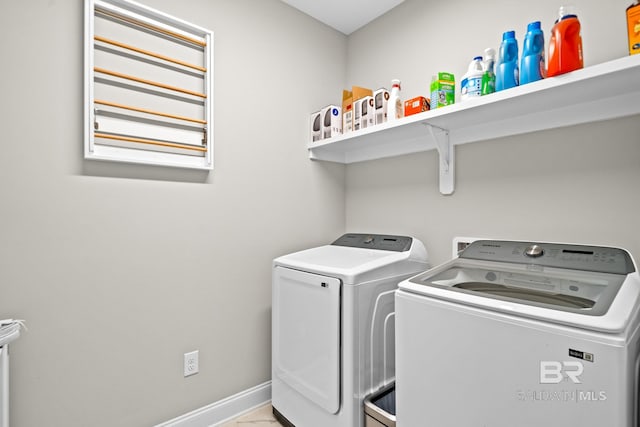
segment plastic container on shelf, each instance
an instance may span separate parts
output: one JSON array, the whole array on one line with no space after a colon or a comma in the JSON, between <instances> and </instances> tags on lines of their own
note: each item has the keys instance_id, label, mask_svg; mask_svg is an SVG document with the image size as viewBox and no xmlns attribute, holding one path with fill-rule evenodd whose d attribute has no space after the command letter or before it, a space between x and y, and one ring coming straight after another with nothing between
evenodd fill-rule
<instances>
[{"instance_id":1,"label":"plastic container on shelf","mask_svg":"<svg viewBox=\"0 0 640 427\"><path fill-rule=\"evenodd\" d=\"M518 45L515 36L515 31L508 31L503 33L503 39L500 48L498 62L496 68L496 91L507 89L518 86L519 82L518 51Z\"/></svg>"},{"instance_id":2,"label":"plastic container on shelf","mask_svg":"<svg viewBox=\"0 0 640 427\"><path fill-rule=\"evenodd\" d=\"M536 21L528 24L527 32L524 39L520 70L520 85L526 84L532 82L543 79L546 73L545 68L545 50L544 35L542 30L540 21Z\"/></svg>"},{"instance_id":3,"label":"plastic container on shelf","mask_svg":"<svg viewBox=\"0 0 640 427\"><path fill-rule=\"evenodd\" d=\"M392 121L404 117L403 105L400 92L401 88L400 86L401 82L397 79L392 79L392 87L389 99L387 105L387 121Z\"/></svg>"},{"instance_id":4,"label":"plastic container on shelf","mask_svg":"<svg viewBox=\"0 0 640 427\"><path fill-rule=\"evenodd\" d=\"M495 83L496 79L495 72L495 67L496 53L495 49L491 48L487 48L484 52L483 63L483 68L484 72L482 77L481 88L481 95L486 95L495 92Z\"/></svg>"},{"instance_id":5,"label":"plastic container on shelf","mask_svg":"<svg viewBox=\"0 0 640 427\"><path fill-rule=\"evenodd\" d=\"M548 67L547 76L550 77L562 74L583 68L583 59L582 40L580 32L581 26L573 6L562 6L559 10L559 18L552 29L549 46Z\"/></svg>"},{"instance_id":6,"label":"plastic container on shelf","mask_svg":"<svg viewBox=\"0 0 640 427\"><path fill-rule=\"evenodd\" d=\"M481 55L473 58L472 62L469 65L467 73L463 77L461 81L461 100L463 101L475 97L481 96L482 80L484 73L484 69Z\"/></svg>"},{"instance_id":7,"label":"plastic container on shelf","mask_svg":"<svg viewBox=\"0 0 640 427\"><path fill-rule=\"evenodd\" d=\"M640 54L640 1L636 0L633 4L626 9L627 25L628 32L629 50L629 55Z\"/></svg>"}]
</instances>

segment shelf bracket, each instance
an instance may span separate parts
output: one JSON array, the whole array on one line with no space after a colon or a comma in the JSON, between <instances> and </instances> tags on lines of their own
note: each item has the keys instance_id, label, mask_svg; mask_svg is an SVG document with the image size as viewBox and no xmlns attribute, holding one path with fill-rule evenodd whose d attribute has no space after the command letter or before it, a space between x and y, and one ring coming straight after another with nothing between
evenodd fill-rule
<instances>
[{"instance_id":1,"label":"shelf bracket","mask_svg":"<svg viewBox=\"0 0 640 427\"><path fill-rule=\"evenodd\" d=\"M454 171L455 173L454 149L453 144L450 142L449 131L445 129L427 123L423 123L427 127L432 138L435 143L439 156L439 185L441 194L446 195L451 195L454 191ZM443 137L438 138L438 135L443 135Z\"/></svg>"}]
</instances>

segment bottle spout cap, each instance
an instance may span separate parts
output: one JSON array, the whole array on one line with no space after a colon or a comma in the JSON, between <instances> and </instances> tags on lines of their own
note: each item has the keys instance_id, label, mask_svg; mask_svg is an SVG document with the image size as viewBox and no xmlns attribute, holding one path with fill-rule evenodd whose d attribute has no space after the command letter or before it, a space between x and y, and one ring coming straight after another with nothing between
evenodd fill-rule
<instances>
[{"instance_id":1,"label":"bottle spout cap","mask_svg":"<svg viewBox=\"0 0 640 427\"><path fill-rule=\"evenodd\" d=\"M559 20L561 20L564 18L573 17L577 17L576 8L574 5L564 5L559 8Z\"/></svg>"},{"instance_id":2,"label":"bottle spout cap","mask_svg":"<svg viewBox=\"0 0 640 427\"><path fill-rule=\"evenodd\" d=\"M503 33L503 40L515 39L515 31L507 31Z\"/></svg>"},{"instance_id":3,"label":"bottle spout cap","mask_svg":"<svg viewBox=\"0 0 640 427\"><path fill-rule=\"evenodd\" d=\"M492 48L486 48L484 51L484 56L485 60L490 59L495 59L496 55L496 50Z\"/></svg>"},{"instance_id":4,"label":"bottle spout cap","mask_svg":"<svg viewBox=\"0 0 640 427\"><path fill-rule=\"evenodd\" d=\"M535 21L528 24L527 31L541 30L541 22L539 21Z\"/></svg>"}]
</instances>

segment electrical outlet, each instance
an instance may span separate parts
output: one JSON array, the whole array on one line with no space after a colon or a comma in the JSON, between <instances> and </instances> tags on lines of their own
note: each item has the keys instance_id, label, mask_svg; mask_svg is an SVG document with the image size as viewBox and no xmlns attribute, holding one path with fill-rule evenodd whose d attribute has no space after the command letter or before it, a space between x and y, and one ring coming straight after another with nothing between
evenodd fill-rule
<instances>
[{"instance_id":1,"label":"electrical outlet","mask_svg":"<svg viewBox=\"0 0 640 427\"><path fill-rule=\"evenodd\" d=\"M452 254L455 259L459 254L461 252L468 246L473 242L477 240L482 240L481 238L469 237L454 237L453 242Z\"/></svg>"},{"instance_id":2,"label":"electrical outlet","mask_svg":"<svg viewBox=\"0 0 640 427\"><path fill-rule=\"evenodd\" d=\"M199 355L199 351L197 350L184 354L184 377L185 377L199 373L199 363L198 359Z\"/></svg>"}]
</instances>

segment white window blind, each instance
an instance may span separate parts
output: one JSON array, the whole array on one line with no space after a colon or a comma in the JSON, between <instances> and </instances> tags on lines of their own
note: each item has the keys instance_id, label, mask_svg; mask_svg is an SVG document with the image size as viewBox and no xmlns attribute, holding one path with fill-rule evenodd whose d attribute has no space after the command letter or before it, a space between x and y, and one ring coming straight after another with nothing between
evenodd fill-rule
<instances>
[{"instance_id":1,"label":"white window blind","mask_svg":"<svg viewBox=\"0 0 640 427\"><path fill-rule=\"evenodd\" d=\"M86 0L85 35L85 99L85 158L201 169L213 169L213 32L128 0Z\"/></svg>"}]
</instances>

